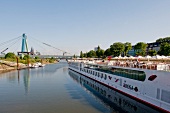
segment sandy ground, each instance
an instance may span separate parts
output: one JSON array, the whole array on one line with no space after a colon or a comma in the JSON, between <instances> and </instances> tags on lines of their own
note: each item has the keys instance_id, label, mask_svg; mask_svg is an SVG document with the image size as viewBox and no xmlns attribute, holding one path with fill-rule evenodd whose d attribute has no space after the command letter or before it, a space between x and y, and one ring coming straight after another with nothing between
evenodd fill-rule
<instances>
[{"instance_id":1,"label":"sandy ground","mask_svg":"<svg viewBox=\"0 0 170 113\"><path fill-rule=\"evenodd\" d=\"M14 70L16 70L16 67L11 67L4 64L1 64L0 62L0 73L8 72Z\"/></svg>"}]
</instances>

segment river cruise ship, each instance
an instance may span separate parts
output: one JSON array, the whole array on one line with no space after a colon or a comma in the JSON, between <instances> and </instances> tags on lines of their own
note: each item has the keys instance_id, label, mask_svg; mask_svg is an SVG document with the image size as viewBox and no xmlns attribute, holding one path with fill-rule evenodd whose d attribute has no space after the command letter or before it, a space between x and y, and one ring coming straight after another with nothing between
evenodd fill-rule
<instances>
[{"instance_id":1,"label":"river cruise ship","mask_svg":"<svg viewBox=\"0 0 170 113\"><path fill-rule=\"evenodd\" d=\"M156 109L163 112L168 112L170 113L170 73L168 69L169 65L166 64L164 65L161 64L161 66L158 64L154 66L154 70L151 65L150 68L147 66L135 65L134 66L134 67L127 66L128 64L126 66L122 65L118 64L118 62L115 66L113 62L112 65L111 65L94 61L72 60L73 61L69 61L69 69L89 78L117 91L123 94L140 102L155 108Z\"/></svg>"},{"instance_id":2,"label":"river cruise ship","mask_svg":"<svg viewBox=\"0 0 170 113\"><path fill-rule=\"evenodd\" d=\"M88 91L88 94L93 95L91 96L96 98L95 99L105 104L105 105L111 107L108 109L114 110L110 112L113 113L159 113L161 112L157 110L141 103L136 101L136 100L130 98L116 91L93 80L84 76L82 76L78 73L75 72L71 70L69 70L69 74L71 78L79 84L81 84L81 87L83 87L83 90Z\"/></svg>"}]
</instances>

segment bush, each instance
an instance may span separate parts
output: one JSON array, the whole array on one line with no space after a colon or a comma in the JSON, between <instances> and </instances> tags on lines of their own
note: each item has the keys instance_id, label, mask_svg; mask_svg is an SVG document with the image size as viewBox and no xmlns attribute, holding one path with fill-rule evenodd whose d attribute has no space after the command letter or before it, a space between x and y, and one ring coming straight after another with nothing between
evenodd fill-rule
<instances>
[{"instance_id":1,"label":"bush","mask_svg":"<svg viewBox=\"0 0 170 113\"><path fill-rule=\"evenodd\" d=\"M7 58L11 59L15 59L16 57L17 56L13 53L10 52L5 55L5 59L9 59Z\"/></svg>"},{"instance_id":2,"label":"bush","mask_svg":"<svg viewBox=\"0 0 170 113\"><path fill-rule=\"evenodd\" d=\"M30 60L30 56L28 55L26 55L22 58L25 60L27 60L29 58Z\"/></svg>"},{"instance_id":3,"label":"bush","mask_svg":"<svg viewBox=\"0 0 170 113\"><path fill-rule=\"evenodd\" d=\"M35 59L40 59L40 58L36 56Z\"/></svg>"},{"instance_id":4,"label":"bush","mask_svg":"<svg viewBox=\"0 0 170 113\"><path fill-rule=\"evenodd\" d=\"M50 63L54 63L54 59L50 59L49 62Z\"/></svg>"},{"instance_id":5,"label":"bush","mask_svg":"<svg viewBox=\"0 0 170 113\"><path fill-rule=\"evenodd\" d=\"M41 59L35 59L36 62L41 62Z\"/></svg>"},{"instance_id":6,"label":"bush","mask_svg":"<svg viewBox=\"0 0 170 113\"><path fill-rule=\"evenodd\" d=\"M53 57L49 59L49 63L54 63L55 59Z\"/></svg>"}]
</instances>

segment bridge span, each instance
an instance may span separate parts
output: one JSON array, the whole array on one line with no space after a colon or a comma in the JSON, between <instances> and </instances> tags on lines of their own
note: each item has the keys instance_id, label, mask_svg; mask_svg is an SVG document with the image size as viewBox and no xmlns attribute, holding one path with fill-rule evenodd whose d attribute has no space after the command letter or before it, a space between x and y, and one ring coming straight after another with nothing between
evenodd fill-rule
<instances>
[{"instance_id":1,"label":"bridge span","mask_svg":"<svg viewBox=\"0 0 170 113\"><path fill-rule=\"evenodd\" d=\"M70 56L56 55L30 55L31 59L32 58L38 57L42 59L43 58L49 58L62 59L72 59L73 57L74 56ZM5 57L5 55L0 55L0 59L1 58ZM19 55L18 57L20 57Z\"/></svg>"},{"instance_id":2,"label":"bridge span","mask_svg":"<svg viewBox=\"0 0 170 113\"><path fill-rule=\"evenodd\" d=\"M50 58L63 59L72 59L73 57L74 56L70 56L56 55L30 55L30 57L35 58L35 57L44 58Z\"/></svg>"}]
</instances>

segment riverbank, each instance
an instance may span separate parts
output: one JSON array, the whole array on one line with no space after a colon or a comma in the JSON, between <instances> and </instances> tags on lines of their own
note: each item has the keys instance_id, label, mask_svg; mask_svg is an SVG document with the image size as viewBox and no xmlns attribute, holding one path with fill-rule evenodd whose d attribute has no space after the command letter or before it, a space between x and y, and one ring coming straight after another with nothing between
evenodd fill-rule
<instances>
[{"instance_id":1,"label":"riverbank","mask_svg":"<svg viewBox=\"0 0 170 113\"><path fill-rule=\"evenodd\" d=\"M9 72L12 71L24 69L29 68L26 64L20 63L18 64L19 66L17 69L17 63L8 61L1 60L0 65L0 74L3 73ZM50 63L46 61L44 61L43 64L46 64L44 65L49 64L57 63L57 61L55 61L52 63Z\"/></svg>"},{"instance_id":2,"label":"riverbank","mask_svg":"<svg viewBox=\"0 0 170 113\"><path fill-rule=\"evenodd\" d=\"M5 64L0 64L0 75L2 73L9 72L15 70L17 70L15 69L17 68L8 66Z\"/></svg>"}]
</instances>

